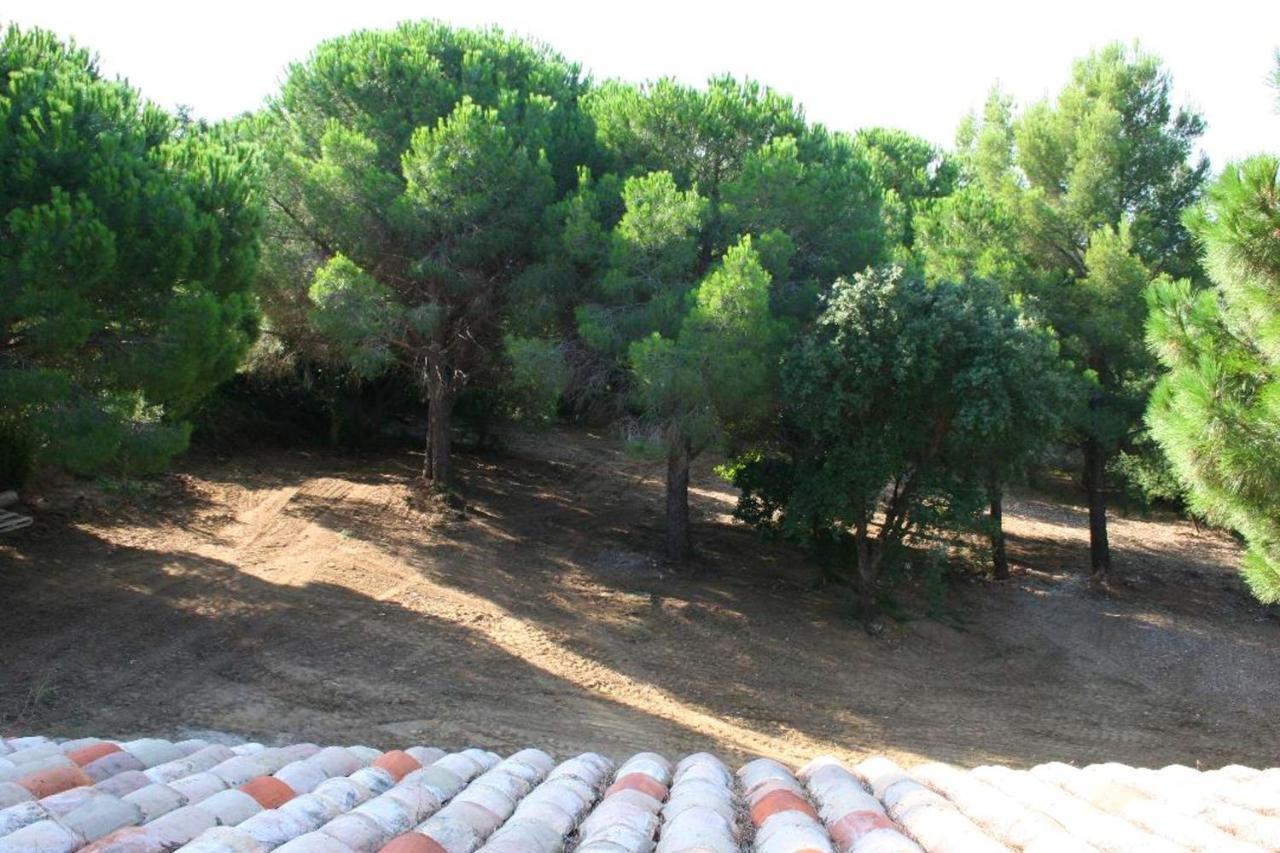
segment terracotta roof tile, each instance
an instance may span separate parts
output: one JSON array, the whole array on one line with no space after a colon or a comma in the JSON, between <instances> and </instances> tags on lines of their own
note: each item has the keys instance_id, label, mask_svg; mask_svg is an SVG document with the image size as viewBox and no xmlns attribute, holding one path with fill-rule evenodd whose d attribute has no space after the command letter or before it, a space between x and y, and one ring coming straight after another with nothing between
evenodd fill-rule
<instances>
[{"instance_id":1,"label":"terracotta roof tile","mask_svg":"<svg viewBox=\"0 0 1280 853\"><path fill-rule=\"evenodd\" d=\"M144 772L147 777L156 782L168 782L203 771L208 770L224 761L234 757L234 753L227 747L220 745L210 745L185 756L149 767Z\"/></svg>"},{"instance_id":2,"label":"terracotta roof tile","mask_svg":"<svg viewBox=\"0 0 1280 853\"><path fill-rule=\"evenodd\" d=\"M432 839L418 833L407 833L394 839L382 848L383 853L446 853L445 848Z\"/></svg>"},{"instance_id":3,"label":"terracotta roof tile","mask_svg":"<svg viewBox=\"0 0 1280 853\"><path fill-rule=\"evenodd\" d=\"M321 767L305 759L301 759L290 763L284 766L273 775L288 786L298 794L304 794L312 792L329 777Z\"/></svg>"},{"instance_id":4,"label":"terracotta roof tile","mask_svg":"<svg viewBox=\"0 0 1280 853\"><path fill-rule=\"evenodd\" d=\"M84 766L84 772L95 782L99 782L127 771L142 771L147 769L147 765L128 752L122 750L110 753L92 761Z\"/></svg>"},{"instance_id":5,"label":"terracotta roof tile","mask_svg":"<svg viewBox=\"0 0 1280 853\"><path fill-rule=\"evenodd\" d=\"M10 753L40 744L55 743L53 739L40 735L34 735L30 736L22 736L11 738L0 738L6 745Z\"/></svg>"},{"instance_id":6,"label":"terracotta roof tile","mask_svg":"<svg viewBox=\"0 0 1280 853\"><path fill-rule=\"evenodd\" d=\"M83 847L86 842L84 838L57 821L46 819L29 824L0 840L0 851L7 853L11 851L40 851L40 853L70 853Z\"/></svg>"},{"instance_id":7,"label":"terracotta roof tile","mask_svg":"<svg viewBox=\"0 0 1280 853\"><path fill-rule=\"evenodd\" d=\"M209 829L194 841L184 846L186 853L265 853L266 848L250 835L237 827L224 825Z\"/></svg>"},{"instance_id":8,"label":"terracotta roof tile","mask_svg":"<svg viewBox=\"0 0 1280 853\"><path fill-rule=\"evenodd\" d=\"M45 797L39 800L41 806L45 808L52 816L59 817L83 805L90 800L100 795L99 789L89 786L77 786Z\"/></svg>"},{"instance_id":9,"label":"terracotta roof tile","mask_svg":"<svg viewBox=\"0 0 1280 853\"><path fill-rule=\"evenodd\" d=\"M177 760L187 756L188 751L168 741L154 738L145 738L132 741L124 742L120 744L122 750L136 758L145 769L164 763Z\"/></svg>"},{"instance_id":10,"label":"terracotta roof tile","mask_svg":"<svg viewBox=\"0 0 1280 853\"><path fill-rule=\"evenodd\" d=\"M82 767L108 754L121 751L121 747L117 744L111 742L99 741L89 745L85 745L65 753L67 758Z\"/></svg>"},{"instance_id":11,"label":"terracotta roof tile","mask_svg":"<svg viewBox=\"0 0 1280 853\"><path fill-rule=\"evenodd\" d=\"M69 766L62 766L41 770L18 779L18 784L28 789L34 797L41 798L76 787L93 785L93 780L80 768L73 764Z\"/></svg>"},{"instance_id":12,"label":"terracotta roof tile","mask_svg":"<svg viewBox=\"0 0 1280 853\"><path fill-rule=\"evenodd\" d=\"M124 827L136 825L143 820L140 807L112 795L95 791L95 795L75 808L56 817L57 822L69 829L87 842L92 842Z\"/></svg>"},{"instance_id":13,"label":"terracotta roof tile","mask_svg":"<svg viewBox=\"0 0 1280 853\"><path fill-rule=\"evenodd\" d=\"M406 752L401 750L391 750L383 754L373 761L373 766L386 770L398 782L409 773L422 767L421 763Z\"/></svg>"},{"instance_id":14,"label":"terracotta roof tile","mask_svg":"<svg viewBox=\"0 0 1280 853\"><path fill-rule=\"evenodd\" d=\"M188 803L189 799L168 785L161 783L152 783L122 796L124 800L133 803L141 809L143 817L143 822L149 822Z\"/></svg>"},{"instance_id":15,"label":"terracotta roof tile","mask_svg":"<svg viewBox=\"0 0 1280 853\"><path fill-rule=\"evenodd\" d=\"M262 808L267 809L279 808L296 796L296 792L286 783L275 777L263 775L251 779L238 787L238 791L248 795L258 802Z\"/></svg>"},{"instance_id":16,"label":"terracotta roof tile","mask_svg":"<svg viewBox=\"0 0 1280 853\"><path fill-rule=\"evenodd\" d=\"M24 787L14 782L0 782L0 809L4 809L22 802L28 801L33 799L31 792Z\"/></svg>"},{"instance_id":17,"label":"terracotta roof tile","mask_svg":"<svg viewBox=\"0 0 1280 853\"><path fill-rule=\"evenodd\" d=\"M438 748L412 745L385 753L368 747L213 745L201 740L63 741L37 736L0 741L0 852L89 850L101 853L267 853L352 853L381 850L397 853L679 853L693 850L732 853L917 853L925 851L1248 850L1280 849L1280 771L1233 766L1205 772L1178 765L1153 771L1108 763L1081 768L1046 763L1027 772L992 766L969 770L928 762L908 770L881 757L848 766L830 757L815 760L796 771L768 758L749 762L734 773L710 753L687 756L674 765L657 753L638 753L619 765L589 752L558 763L542 750L524 749L506 758L475 748L447 754Z\"/></svg>"},{"instance_id":18,"label":"terracotta roof tile","mask_svg":"<svg viewBox=\"0 0 1280 853\"><path fill-rule=\"evenodd\" d=\"M446 755L446 752L442 749L435 747L412 746L405 749L405 751L422 765L428 765L433 763Z\"/></svg>"},{"instance_id":19,"label":"terracotta roof tile","mask_svg":"<svg viewBox=\"0 0 1280 853\"><path fill-rule=\"evenodd\" d=\"M20 763L10 763L4 767L0 767L0 782L17 782L26 776L45 770L61 768L76 768L76 764L58 752L58 754L38 756Z\"/></svg>"},{"instance_id":20,"label":"terracotta roof tile","mask_svg":"<svg viewBox=\"0 0 1280 853\"><path fill-rule=\"evenodd\" d=\"M49 741L43 741L16 749L5 756L7 762L12 765L23 765L53 756L62 756L63 752L56 743Z\"/></svg>"},{"instance_id":21,"label":"terracotta roof tile","mask_svg":"<svg viewBox=\"0 0 1280 853\"><path fill-rule=\"evenodd\" d=\"M188 805L166 814L144 827L155 843L163 849L173 849L189 842L205 831L216 825L216 819L211 813L194 805Z\"/></svg>"},{"instance_id":22,"label":"terracotta roof tile","mask_svg":"<svg viewBox=\"0 0 1280 853\"><path fill-rule=\"evenodd\" d=\"M174 780L168 784L170 788L182 795L188 803L196 803L218 792L231 787L223 778L209 771L205 771Z\"/></svg>"},{"instance_id":23,"label":"terracotta roof tile","mask_svg":"<svg viewBox=\"0 0 1280 853\"><path fill-rule=\"evenodd\" d=\"M42 805L34 801L28 801L3 809L0 813L0 840L28 825L49 818L49 813Z\"/></svg>"},{"instance_id":24,"label":"terracotta roof tile","mask_svg":"<svg viewBox=\"0 0 1280 853\"><path fill-rule=\"evenodd\" d=\"M95 784L95 789L121 797L153 783L142 771L130 770L118 774Z\"/></svg>"}]
</instances>

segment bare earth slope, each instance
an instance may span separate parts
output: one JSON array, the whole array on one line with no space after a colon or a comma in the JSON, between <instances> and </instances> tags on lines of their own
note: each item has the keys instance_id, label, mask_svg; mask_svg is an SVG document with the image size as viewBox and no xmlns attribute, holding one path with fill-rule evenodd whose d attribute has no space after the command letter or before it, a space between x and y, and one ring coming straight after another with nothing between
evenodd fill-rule
<instances>
[{"instance_id":1,"label":"bare earth slope","mask_svg":"<svg viewBox=\"0 0 1280 853\"><path fill-rule=\"evenodd\" d=\"M625 457L612 440L565 431L522 439L505 455L462 459L466 517L419 513L409 484L418 462L409 453L354 459L295 452L191 460L152 495L111 508L98 493L0 544L0 730L129 736L215 729L273 741L478 744L501 751L532 742L563 754L591 749L620 758L644 748L680 754L709 748L730 758L766 754L795 764L826 751L852 759L874 752L961 762L1119 761L1135 765L1273 763L1280 741L1272 716L1280 700L1280 616L1251 602L1233 568L1238 553L1229 539L1179 522L1116 519L1112 532L1118 570L1129 580L1107 593L1090 590L1079 571L1088 562L1083 510L1026 494L1006 510L1017 577L1007 584L969 583L951 591L949 620L913 620L872 638L847 619L840 594L813 586L811 572L785 548L768 545L727 519L733 499L707 470L696 478L694 531L703 553L695 575L674 574L659 564L661 467Z\"/></svg>"}]
</instances>

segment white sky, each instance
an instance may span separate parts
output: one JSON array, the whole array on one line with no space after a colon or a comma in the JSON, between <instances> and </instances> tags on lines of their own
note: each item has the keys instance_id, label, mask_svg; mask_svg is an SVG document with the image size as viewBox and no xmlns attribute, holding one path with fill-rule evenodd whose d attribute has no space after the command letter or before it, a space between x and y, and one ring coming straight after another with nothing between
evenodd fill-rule
<instances>
[{"instance_id":1,"label":"white sky","mask_svg":"<svg viewBox=\"0 0 1280 853\"><path fill-rule=\"evenodd\" d=\"M277 85L288 62L304 58L317 41L358 28L385 27L409 18L436 18L458 25L494 25L545 41L599 78L649 79L667 74L695 84L720 71L752 77L794 96L813 119L845 131L872 125L897 126L949 146L959 118L979 104L996 81L1023 104L1055 92L1067 79L1071 60L1110 40L1138 41L1162 57L1173 74L1177 99L1200 108L1210 127L1202 143L1216 166L1256 151L1280 151L1280 119L1267 81L1280 40L1280 0L1163 0L1068 0L1064 2L925 2L921 0L722 2L650 0L625 4L560 0L317 0L306 2L223 0L217 2L110 0L4 0L0 19L49 28L99 52L105 71L126 76L150 98L168 107L183 102L208 119L222 118L257 106Z\"/></svg>"}]
</instances>

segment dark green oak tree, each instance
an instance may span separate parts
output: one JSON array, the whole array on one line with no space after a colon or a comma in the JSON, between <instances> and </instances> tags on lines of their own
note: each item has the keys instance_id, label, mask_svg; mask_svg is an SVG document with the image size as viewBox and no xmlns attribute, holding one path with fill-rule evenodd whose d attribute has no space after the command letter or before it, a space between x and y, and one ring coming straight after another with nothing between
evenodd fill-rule
<instances>
[{"instance_id":1,"label":"dark green oak tree","mask_svg":"<svg viewBox=\"0 0 1280 853\"><path fill-rule=\"evenodd\" d=\"M930 283L890 266L835 283L817 323L785 354L781 371L782 427L779 438L766 452L740 465L735 480L743 489L738 516L808 544L825 538L849 542L860 611L866 617L876 612L878 586L887 567L904 559L907 539L980 529L996 457L1015 465L1021 444L1008 439L1022 432L1052 429L1060 399L1054 385L1038 380L1055 358L1051 338L1023 322L996 287L979 283Z\"/></svg>"}]
</instances>

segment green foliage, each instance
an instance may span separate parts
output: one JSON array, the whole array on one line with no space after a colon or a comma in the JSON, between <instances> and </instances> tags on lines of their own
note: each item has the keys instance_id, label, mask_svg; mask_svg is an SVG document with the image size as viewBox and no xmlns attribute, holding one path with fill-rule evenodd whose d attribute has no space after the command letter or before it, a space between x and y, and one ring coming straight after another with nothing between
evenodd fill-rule
<instances>
[{"instance_id":1,"label":"green foliage","mask_svg":"<svg viewBox=\"0 0 1280 853\"><path fill-rule=\"evenodd\" d=\"M632 301L664 297L673 292L672 286L689 276L698 260L698 234L706 215L707 203L696 191L680 191L669 172L655 172L627 179L623 186L622 197L625 211L612 233L609 245L609 270L602 280L602 288L607 295L623 301Z\"/></svg>"},{"instance_id":2,"label":"green foliage","mask_svg":"<svg viewBox=\"0 0 1280 853\"><path fill-rule=\"evenodd\" d=\"M880 191L865 152L848 136L813 127L800 136L776 137L745 156L740 174L722 187L722 234L784 235L790 242L787 265L773 264L772 273L780 283L822 283L862 269L880 258L886 240L879 219Z\"/></svg>"},{"instance_id":3,"label":"green foliage","mask_svg":"<svg viewBox=\"0 0 1280 853\"><path fill-rule=\"evenodd\" d=\"M850 137L806 124L803 113L790 99L756 83L717 76L702 90L664 79L642 87L609 81L585 100L605 156L613 170L625 176L668 171L678 187L695 190L709 201L699 243L701 272L745 232L759 236L776 229L787 234L795 244L794 266L785 277L775 269L777 283L829 281L836 275L855 272L881 259L884 246L880 217L882 189L874 179L867 149Z\"/></svg>"},{"instance_id":4,"label":"green foliage","mask_svg":"<svg viewBox=\"0 0 1280 853\"><path fill-rule=\"evenodd\" d=\"M680 191L669 172L657 172L626 179L621 192L625 211L609 235L606 267L589 299L575 307L577 332L589 347L613 357L622 358L631 342L653 334L676 335L687 309L684 299L695 283L698 258L698 238L708 203L694 191Z\"/></svg>"},{"instance_id":5,"label":"green foliage","mask_svg":"<svg viewBox=\"0 0 1280 853\"><path fill-rule=\"evenodd\" d=\"M81 474L110 470L124 474L154 474L163 470L171 457L186 449L192 429L188 423L167 424L159 407L147 407L139 397L118 397L68 406L51 417L37 415L31 419L37 430L45 434L49 455L73 472Z\"/></svg>"},{"instance_id":6,"label":"green foliage","mask_svg":"<svg viewBox=\"0 0 1280 853\"><path fill-rule=\"evenodd\" d=\"M1149 361L1134 344L1142 323L1141 293L1154 275L1194 273L1198 267L1191 239L1179 219L1183 207L1194 200L1207 171L1206 161L1191 163L1192 146L1203 130L1203 121L1191 111L1174 111L1170 103L1171 80L1154 56L1112 44L1075 64L1072 79L1053 103L1040 101L1015 118L1010 101L993 92L981 120L971 117L958 133L966 189L927 215L921 227L930 236L926 263L934 274L972 274L981 268L983 277L1010 277L1016 290L1034 298L1034 310L1064 335L1064 354L1097 371L1105 387L1123 382L1129 374L1150 371Z\"/></svg>"},{"instance_id":7,"label":"green foliage","mask_svg":"<svg viewBox=\"0 0 1280 853\"><path fill-rule=\"evenodd\" d=\"M393 291L366 273L347 257L337 254L317 270L308 293L312 308L309 321L316 332L332 343L358 377L372 379L389 370L396 363L390 342L403 331L404 309L397 303Z\"/></svg>"},{"instance_id":8,"label":"green foliage","mask_svg":"<svg viewBox=\"0 0 1280 853\"><path fill-rule=\"evenodd\" d=\"M1019 245L1019 224L1014 213L1002 199L989 193L980 184L971 184L918 210L914 218L915 249L922 262L922 269L926 279L957 281L975 278L998 283L1012 299L1027 291L1032 284L1029 260Z\"/></svg>"},{"instance_id":9,"label":"green foliage","mask_svg":"<svg viewBox=\"0 0 1280 853\"><path fill-rule=\"evenodd\" d=\"M1192 161L1193 147L1204 125L1196 113L1171 107L1171 78L1154 56L1114 43L1075 63L1071 80L1055 99L1034 104L1017 116L1010 100L993 91L981 115L966 119L957 135L961 190L924 208L915 217L922 268L930 279L982 277L994 281L1036 322L1057 332L1062 356L1084 379L1067 421L1073 437L1084 450L1084 480L1091 506L1091 553L1095 572L1106 572L1111 564L1105 540L1105 469L1117 451L1134 455L1142 436L1141 415L1155 377L1153 358L1139 345L1145 315L1142 293L1161 276L1198 274L1198 261L1188 232L1180 220L1181 211L1197 197L1208 169L1206 160Z\"/></svg>"},{"instance_id":10,"label":"green foliage","mask_svg":"<svg viewBox=\"0 0 1280 853\"><path fill-rule=\"evenodd\" d=\"M692 306L680 325L678 338L667 338L656 332L631 344L628 356L636 379L635 398L645 420L657 426L667 446L685 445L695 455L726 432L747 430L767 415L771 399L770 389L781 329L769 312L770 275L761 264L748 236L728 251L720 265L704 279L693 294Z\"/></svg>"},{"instance_id":11,"label":"green foliage","mask_svg":"<svg viewBox=\"0 0 1280 853\"><path fill-rule=\"evenodd\" d=\"M972 115L964 119L957 133L957 152L953 160L959 172L955 192L917 207L913 222L916 252L925 276L931 280L961 281L974 277L997 283L1013 300L1036 291L1038 271L1028 247L1027 227L1020 216L1020 201L1024 184L1016 170L1013 140L1013 104L995 90L987 99L981 119Z\"/></svg>"},{"instance_id":12,"label":"green foliage","mask_svg":"<svg viewBox=\"0 0 1280 853\"><path fill-rule=\"evenodd\" d=\"M1171 80L1155 57L1112 45L1075 64L1072 80L1052 106L1045 101L1032 106L1011 127L1014 161L1021 178L1012 198L1032 261L1045 275L1039 296L1052 323L1068 337L1080 337L1067 348L1099 372L1104 384L1131 370L1148 369L1134 344L1143 316L1137 308L1147 282L1156 274L1186 275L1198 270L1194 249L1180 218L1182 209L1196 197L1207 170L1206 161L1191 163L1192 146L1204 128L1199 116L1186 110L1175 113L1170 104Z\"/></svg>"},{"instance_id":13,"label":"green foliage","mask_svg":"<svg viewBox=\"0 0 1280 853\"><path fill-rule=\"evenodd\" d=\"M555 342L542 339L508 336L505 341L506 353L512 364L507 390L511 408L510 416L514 419L530 425L548 424L555 416L560 399L569 382L568 368L559 347Z\"/></svg>"},{"instance_id":14,"label":"green foliage","mask_svg":"<svg viewBox=\"0 0 1280 853\"><path fill-rule=\"evenodd\" d=\"M1131 449L1119 451L1108 464L1107 473L1110 479L1117 484L1123 492L1126 503L1143 511L1159 504L1180 508L1186 507L1186 489L1177 475L1164 452L1148 431L1132 442Z\"/></svg>"},{"instance_id":15,"label":"green foliage","mask_svg":"<svg viewBox=\"0 0 1280 853\"><path fill-rule=\"evenodd\" d=\"M190 429L181 421L211 388L231 376L256 335L256 313L250 289L258 252L259 209L254 199L252 165L247 149L228 143L218 134L186 125L142 100L126 83L103 78L88 51L61 43L48 32L9 28L0 44L0 318L0 402L13 435L33 452L10 446L5 455L66 465L74 471L153 471L184 446Z\"/></svg>"},{"instance_id":16,"label":"green foliage","mask_svg":"<svg viewBox=\"0 0 1280 853\"><path fill-rule=\"evenodd\" d=\"M554 189L545 152L525 148L501 122L498 110L481 108L465 97L447 117L441 118L433 128L422 127L415 131L401 162L407 185L395 211L403 218L402 227L423 246L434 247L410 273L420 277L457 277L462 270L487 270L509 263L511 259L529 251L527 245Z\"/></svg>"},{"instance_id":17,"label":"green foliage","mask_svg":"<svg viewBox=\"0 0 1280 853\"><path fill-rule=\"evenodd\" d=\"M881 259L884 249L880 210L882 191L873 179L866 149L847 136L806 124L796 105L761 85L720 77L698 90L665 79L642 87L608 82L584 99L611 174L581 174L578 189L552 212L539 261L520 282L522 314L538 325L537 334L555 332L564 338L572 363L571 395L625 398L631 386L629 347L653 334L675 340L688 310L691 290L744 234L753 236L752 248L771 277L770 311L797 324L812 318L823 284Z\"/></svg>"},{"instance_id":18,"label":"green foliage","mask_svg":"<svg viewBox=\"0 0 1280 853\"><path fill-rule=\"evenodd\" d=\"M958 164L932 144L904 131L888 128L861 129L856 135L857 142L869 152L868 158L874 178L885 188L893 190L902 200L911 201L945 197L953 191L958 178Z\"/></svg>"},{"instance_id":19,"label":"green foliage","mask_svg":"<svg viewBox=\"0 0 1280 853\"><path fill-rule=\"evenodd\" d=\"M575 183L579 164L592 165L594 154L592 127L575 105L586 89L579 68L543 45L513 37L496 28L477 30L453 28L435 21L406 22L390 30L363 30L322 42L306 61L292 65L275 108L290 120L289 134L312 155L333 124L373 144L378 172L398 174L401 157L420 128L433 128L465 99L497 112L497 123L509 129L526 149L546 152L559 188L567 189Z\"/></svg>"},{"instance_id":20,"label":"green foliage","mask_svg":"<svg viewBox=\"0 0 1280 853\"><path fill-rule=\"evenodd\" d=\"M776 526L793 538L808 542L849 532L854 541L859 579L865 596L871 598L884 565L900 558L904 537L975 528L985 505L988 485L1007 476L1056 425L1065 387L1054 375L1055 353L1047 337L1025 325L996 288L978 283L929 285L892 267L835 283L817 323L786 355L781 372L784 435L774 448L739 461L734 482L744 489L738 515L757 524Z\"/></svg>"},{"instance_id":21,"label":"green foliage","mask_svg":"<svg viewBox=\"0 0 1280 853\"><path fill-rule=\"evenodd\" d=\"M1210 188L1205 203L1187 217L1204 246L1205 262L1213 287L1199 291L1186 281L1159 280L1147 293L1151 309L1146 336L1167 372L1153 393L1147 417L1150 428L1186 488L1192 510L1214 522L1241 531L1249 545L1244 572L1254 594L1263 602L1280 602L1280 465L1275 451L1280 441L1280 231L1280 157L1258 156L1227 169Z\"/></svg>"},{"instance_id":22,"label":"green foliage","mask_svg":"<svg viewBox=\"0 0 1280 853\"><path fill-rule=\"evenodd\" d=\"M546 424L573 395L613 399L658 437L677 481L700 450L719 443L735 456L724 469L742 488L741 517L798 539L851 542L866 592L910 537L972 529L987 498L1064 425L1146 496L1177 493L1138 422L1156 374L1140 328L1170 372L1150 405L1150 433L1166 450L1197 511L1242 530L1251 541L1250 578L1263 597L1280 598L1280 531L1271 530L1272 363L1280 357L1274 160L1257 159L1226 173L1205 208L1183 221L1208 171L1191 157L1203 120L1170 104L1171 79L1154 56L1113 44L1078 62L1059 96L1019 112L998 92L959 129L954 156L902 131L874 128L849 136L810 124L794 101L755 82L717 76L701 89L672 81L591 86L576 66L544 46L501 33L420 22L329 39L290 72L264 112L215 128L146 105L125 83L102 78L91 55L39 31L8 30L0 51L0 481L19 482L41 460L80 470L156 471L189 440L185 417L244 360L265 314L264 363L323 397L333 439L368 395L412 383L429 399L428 474L447 484L449 417L460 396L480 422L497 414ZM1200 263L1190 231L1202 239L1214 291L1195 290ZM272 237L258 258L262 220Z\"/></svg>"},{"instance_id":23,"label":"green foliage","mask_svg":"<svg viewBox=\"0 0 1280 853\"><path fill-rule=\"evenodd\" d=\"M270 330L305 361L320 366L335 401L344 386L395 370L411 378L432 402L441 485L447 481L448 419L455 398L472 382L484 382L491 391L503 382L502 340L513 296L537 303L539 280L520 276L537 251L549 209L560 193L575 190L596 156L591 124L577 107L587 88L576 67L546 48L491 30L464 30L418 21L386 31L362 31L322 43L305 62L292 66L281 92L264 114L240 127L265 150L269 224L277 238L269 244L260 285Z\"/></svg>"},{"instance_id":24,"label":"green foliage","mask_svg":"<svg viewBox=\"0 0 1280 853\"><path fill-rule=\"evenodd\" d=\"M740 82L728 76L714 77L702 91L665 78L641 87L610 80L599 87L586 99L586 111L593 121L611 170L626 175L669 170L681 187L696 186L706 197L718 199L720 185L740 175L747 154L774 138L800 135L805 129L803 114L790 99L752 81Z\"/></svg>"},{"instance_id":25,"label":"green foliage","mask_svg":"<svg viewBox=\"0 0 1280 853\"><path fill-rule=\"evenodd\" d=\"M926 209L930 201L947 197L954 191L959 173L958 164L931 143L900 130L885 128L870 128L859 131L856 136L857 143L865 151L872 178L883 191L882 207L887 243L898 255L907 256L915 242L913 218L917 212Z\"/></svg>"}]
</instances>

